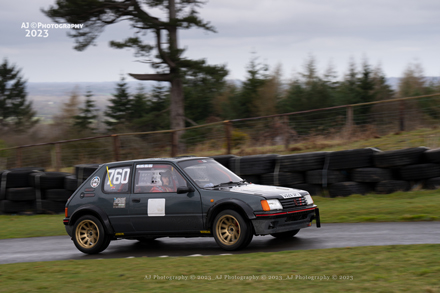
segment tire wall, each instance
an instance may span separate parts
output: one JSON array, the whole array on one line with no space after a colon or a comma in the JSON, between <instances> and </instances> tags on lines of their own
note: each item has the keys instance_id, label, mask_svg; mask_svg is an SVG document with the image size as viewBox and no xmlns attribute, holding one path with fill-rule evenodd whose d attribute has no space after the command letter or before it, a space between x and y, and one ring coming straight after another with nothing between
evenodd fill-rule
<instances>
[{"instance_id":1,"label":"tire wall","mask_svg":"<svg viewBox=\"0 0 440 293\"><path fill-rule=\"evenodd\" d=\"M429 149L425 147L417 147L399 150L386 151L370 148L329 152L315 152L287 155L258 155L238 157L230 155L213 157L220 163L247 181L256 184L281 186L301 189L309 191L313 195L321 195L333 197L342 196L348 196L352 194L381 193L385 194L400 191L408 191L415 187L429 189L440 189L440 149ZM6 214L27 213L63 213L65 204L68 198L80 184L99 167L94 164L76 165L75 174L56 172L44 172L44 169L36 167L12 169L0 171L0 213Z\"/></svg>"},{"instance_id":2,"label":"tire wall","mask_svg":"<svg viewBox=\"0 0 440 293\"><path fill-rule=\"evenodd\" d=\"M355 194L377 193L386 194L401 191L408 191L415 187L429 189L435 189L440 188L440 149L431 149L424 147L416 147L399 150L383 151L373 148L356 149L331 152L315 152L287 155L257 155L241 157L232 157L225 163L225 157L218 161L247 181L255 184L274 185L301 189L309 191L313 195L321 195L333 197Z\"/></svg>"},{"instance_id":3,"label":"tire wall","mask_svg":"<svg viewBox=\"0 0 440 293\"><path fill-rule=\"evenodd\" d=\"M45 172L44 168L34 167L20 168L0 171L0 214L25 214L29 213L52 214L57 214L64 213L65 205L68 199L73 193L82 181L83 181L98 168L98 165L91 164L89 165L81 165L75 166L75 175L62 172ZM76 178L78 174L82 178Z\"/></svg>"}]
</instances>

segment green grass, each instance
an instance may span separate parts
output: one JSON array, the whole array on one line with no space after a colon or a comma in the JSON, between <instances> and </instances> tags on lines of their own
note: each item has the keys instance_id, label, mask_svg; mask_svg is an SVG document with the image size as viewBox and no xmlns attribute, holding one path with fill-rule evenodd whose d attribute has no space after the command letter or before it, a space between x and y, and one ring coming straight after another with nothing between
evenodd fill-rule
<instances>
[{"instance_id":1,"label":"green grass","mask_svg":"<svg viewBox=\"0 0 440 293\"><path fill-rule=\"evenodd\" d=\"M269 153L283 155L295 153L299 153L319 151L336 151L372 147L378 148L383 151L403 149L412 147L425 146L431 148L436 148L440 147L440 129L434 128L422 128L412 131L398 132L380 136L370 132L355 132L347 138L341 134L337 134L325 136L318 135L307 138L303 138L297 142L290 144L287 151L283 145L269 146L256 146L252 143L232 150L232 154L242 156L248 155L265 154ZM197 148L196 150L190 151L184 155L209 156L213 156L226 152L224 150L205 148Z\"/></svg>"},{"instance_id":2,"label":"green grass","mask_svg":"<svg viewBox=\"0 0 440 293\"><path fill-rule=\"evenodd\" d=\"M274 253L257 253L228 256L179 257L167 258L146 258L87 260L70 260L66 261L8 264L0 266L1 292L161 292L287 292L353 292L440 292L440 262L439 245L412 245L402 246L364 247L280 252ZM170 278L183 278L179 280Z\"/></svg>"},{"instance_id":3,"label":"green grass","mask_svg":"<svg viewBox=\"0 0 440 293\"><path fill-rule=\"evenodd\" d=\"M360 195L354 195L347 197L330 198L317 196L313 198L320 209L321 219L322 223L366 222L388 222L411 221L436 221L440 220L440 216L438 212L440 205L440 190L419 190L421 191L401 192L387 195L369 194L364 196ZM0 215L0 239L46 236L67 235L62 222L64 215L32 215L28 216L10 215Z\"/></svg>"},{"instance_id":4,"label":"green grass","mask_svg":"<svg viewBox=\"0 0 440 293\"><path fill-rule=\"evenodd\" d=\"M353 195L346 197L329 198L325 197L314 197L315 204L320 208L322 222L326 222L341 223L345 222L349 223L354 222L387 222L410 221L436 221L440 220L440 216L438 212L440 205L440 190L419 190L421 191L401 192L385 195L379 194L357 195Z\"/></svg>"}]
</instances>

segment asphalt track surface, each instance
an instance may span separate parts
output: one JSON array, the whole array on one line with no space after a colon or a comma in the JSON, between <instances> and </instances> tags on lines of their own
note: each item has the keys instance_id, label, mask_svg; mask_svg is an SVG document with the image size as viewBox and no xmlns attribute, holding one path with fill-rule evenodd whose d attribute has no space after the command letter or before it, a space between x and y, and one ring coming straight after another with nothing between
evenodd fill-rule
<instances>
[{"instance_id":1,"label":"asphalt track surface","mask_svg":"<svg viewBox=\"0 0 440 293\"><path fill-rule=\"evenodd\" d=\"M235 252L228 252L219 248L214 239L209 237L191 238L161 238L146 244L131 240L122 240L112 241L105 251L96 255L87 255L78 251L68 236L43 237L0 240L0 264L43 261L101 259L143 257L176 257L206 255L239 254L262 252L272 252L294 250L320 249L361 246L394 245L425 244L440 244L440 222L399 222L397 223L362 223L324 224L319 229L314 226L301 230L294 238L287 240L276 239L271 236L255 236L250 244L246 249Z\"/></svg>"}]
</instances>

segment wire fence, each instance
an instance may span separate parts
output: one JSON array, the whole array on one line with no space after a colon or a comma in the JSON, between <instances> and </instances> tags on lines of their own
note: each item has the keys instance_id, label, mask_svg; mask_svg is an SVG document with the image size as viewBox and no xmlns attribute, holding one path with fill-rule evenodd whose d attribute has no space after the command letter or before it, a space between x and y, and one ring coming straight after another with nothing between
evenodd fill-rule
<instances>
[{"instance_id":1,"label":"wire fence","mask_svg":"<svg viewBox=\"0 0 440 293\"><path fill-rule=\"evenodd\" d=\"M249 147L282 146L287 150L291 146L315 137L329 137L348 141L365 134L381 136L386 134L436 126L440 123L440 94L413 97L311 110L260 117L223 121L176 130L135 133L114 134L101 136L0 149L0 169L6 169L29 166L35 166L58 170L80 164L138 159L143 158L176 156L180 154L204 154L215 155L237 153ZM440 135L435 137L431 136L426 139L432 145L437 146Z\"/></svg>"}]
</instances>

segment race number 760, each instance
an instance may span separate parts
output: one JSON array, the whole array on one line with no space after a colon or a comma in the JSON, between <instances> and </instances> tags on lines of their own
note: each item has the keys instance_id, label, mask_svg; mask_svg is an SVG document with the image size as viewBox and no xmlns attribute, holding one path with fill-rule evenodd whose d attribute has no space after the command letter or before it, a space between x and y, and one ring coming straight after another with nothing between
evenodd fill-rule
<instances>
[{"instance_id":1,"label":"race number 760","mask_svg":"<svg viewBox=\"0 0 440 293\"><path fill-rule=\"evenodd\" d=\"M130 168L119 168L117 169L112 169L108 170L108 178L107 185L115 185L128 183L129 179Z\"/></svg>"}]
</instances>

